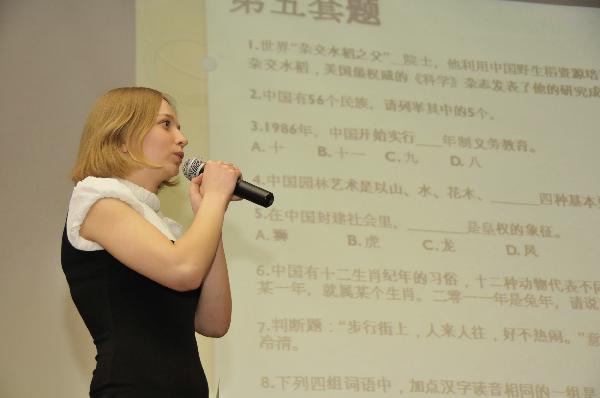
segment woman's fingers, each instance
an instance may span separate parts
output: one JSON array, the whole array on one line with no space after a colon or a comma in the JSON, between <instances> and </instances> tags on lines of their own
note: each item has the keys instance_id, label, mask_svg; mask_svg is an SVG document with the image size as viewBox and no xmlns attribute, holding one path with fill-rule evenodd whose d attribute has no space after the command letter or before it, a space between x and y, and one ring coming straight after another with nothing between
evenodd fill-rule
<instances>
[{"instance_id":1,"label":"woman's fingers","mask_svg":"<svg viewBox=\"0 0 600 398\"><path fill-rule=\"evenodd\" d=\"M231 199L235 186L241 175L241 170L232 163L221 161L207 161L204 169L201 190L203 193L208 192L216 192L227 195Z\"/></svg>"},{"instance_id":2,"label":"woman's fingers","mask_svg":"<svg viewBox=\"0 0 600 398\"><path fill-rule=\"evenodd\" d=\"M199 174L199 175L195 177L190 181L193 183L199 185L201 184L203 176L203 174Z\"/></svg>"}]
</instances>

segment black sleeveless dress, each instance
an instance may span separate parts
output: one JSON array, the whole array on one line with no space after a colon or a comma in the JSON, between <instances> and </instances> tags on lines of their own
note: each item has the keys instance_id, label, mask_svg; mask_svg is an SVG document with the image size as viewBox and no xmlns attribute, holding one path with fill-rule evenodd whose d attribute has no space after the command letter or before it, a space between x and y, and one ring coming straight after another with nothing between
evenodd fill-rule
<instances>
[{"instance_id":1,"label":"black sleeveless dress","mask_svg":"<svg viewBox=\"0 0 600 398\"><path fill-rule=\"evenodd\" d=\"M69 285L72 298L92 337L97 350L96 365L91 382L90 393L91 398L208 398L208 386L200 360L195 339L194 318L199 291L177 292L161 285L137 273L121 263L105 250L91 251L80 251L70 244L65 231L62 238L61 257L62 267Z\"/></svg>"}]
</instances>

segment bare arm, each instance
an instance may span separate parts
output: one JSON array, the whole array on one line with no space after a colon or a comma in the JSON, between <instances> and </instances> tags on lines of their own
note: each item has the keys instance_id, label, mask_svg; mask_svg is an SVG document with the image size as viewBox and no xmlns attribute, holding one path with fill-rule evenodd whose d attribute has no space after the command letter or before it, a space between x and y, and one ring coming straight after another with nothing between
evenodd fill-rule
<instances>
[{"instance_id":1,"label":"bare arm","mask_svg":"<svg viewBox=\"0 0 600 398\"><path fill-rule=\"evenodd\" d=\"M232 305L231 295L226 260L222 241L220 239L213 262L204 280L201 293L197 305L195 317L195 330L203 335L210 337L222 337L228 331L231 319Z\"/></svg>"},{"instance_id":2,"label":"bare arm","mask_svg":"<svg viewBox=\"0 0 600 398\"><path fill-rule=\"evenodd\" d=\"M240 174L238 169L214 162L206 165L203 187L199 187L199 180L192 184L190 196L195 213L195 217L190 227L174 244L128 205L118 199L106 198L100 200L93 205L82 224L80 231L81 236L99 244L120 261L137 272L169 288L180 291L192 290L199 287L211 267L219 245L224 215L236 181Z\"/></svg>"}]
</instances>

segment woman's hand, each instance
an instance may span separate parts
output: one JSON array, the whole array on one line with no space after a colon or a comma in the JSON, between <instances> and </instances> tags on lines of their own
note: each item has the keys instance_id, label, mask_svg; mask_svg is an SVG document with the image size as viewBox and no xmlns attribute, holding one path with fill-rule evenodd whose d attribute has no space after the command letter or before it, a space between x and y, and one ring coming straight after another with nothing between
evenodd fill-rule
<instances>
[{"instance_id":1,"label":"woman's hand","mask_svg":"<svg viewBox=\"0 0 600 398\"><path fill-rule=\"evenodd\" d=\"M203 173L191 180L189 195L192 209L195 214L201 202L205 195L215 195L224 199L228 203L232 200L242 200L233 194L234 189L237 182L242 176L240 169L230 163L226 163L222 161L207 161L204 167Z\"/></svg>"},{"instance_id":2,"label":"woman's hand","mask_svg":"<svg viewBox=\"0 0 600 398\"><path fill-rule=\"evenodd\" d=\"M190 203L192 208L193 214L196 214L199 206L202 199L202 196L200 192L200 186L202 183L203 176L201 173L200 175L192 179L189 188L189 193Z\"/></svg>"}]
</instances>

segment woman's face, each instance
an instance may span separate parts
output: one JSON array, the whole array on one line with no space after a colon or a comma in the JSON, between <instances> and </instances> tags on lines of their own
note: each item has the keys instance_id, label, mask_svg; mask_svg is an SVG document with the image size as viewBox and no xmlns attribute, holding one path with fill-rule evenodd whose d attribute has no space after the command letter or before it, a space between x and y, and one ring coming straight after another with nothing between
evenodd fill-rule
<instances>
[{"instance_id":1,"label":"woman's face","mask_svg":"<svg viewBox=\"0 0 600 398\"><path fill-rule=\"evenodd\" d=\"M176 117L175 111L168 102L163 99L155 123L143 140L142 147L144 155L148 161L154 164L161 165L163 169L157 169L162 178L163 171L165 177L163 181L177 175L184 156L183 148L187 145L188 141L183 135L180 130L180 125Z\"/></svg>"}]
</instances>

